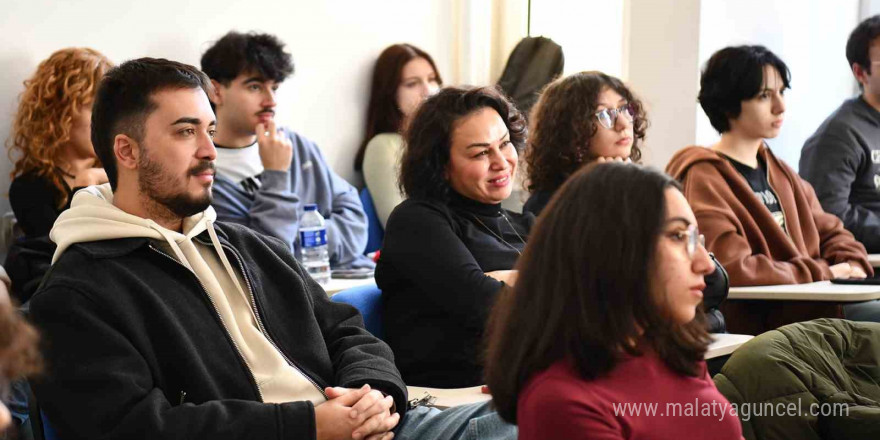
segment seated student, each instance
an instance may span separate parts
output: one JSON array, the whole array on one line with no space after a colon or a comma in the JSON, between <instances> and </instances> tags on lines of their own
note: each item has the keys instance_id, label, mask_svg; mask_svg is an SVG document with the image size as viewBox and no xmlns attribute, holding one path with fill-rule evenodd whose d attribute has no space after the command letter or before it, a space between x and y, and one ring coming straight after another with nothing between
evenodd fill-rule
<instances>
[{"instance_id":1,"label":"seated student","mask_svg":"<svg viewBox=\"0 0 880 440\"><path fill-rule=\"evenodd\" d=\"M100 85L93 109L93 142L111 183L80 191L50 233L58 245L52 271L31 301L31 315L45 338L46 372L35 384L35 391L44 411L61 438L148 439L368 439L471 439L474 433L463 433L468 426L493 438L516 438L515 426L502 425L487 404L464 406L442 411L421 407L407 411L407 393L387 345L367 332L355 308L332 301L294 258L287 244L236 224L218 222L211 204L216 150L211 139L216 125L208 96L212 84L196 68L167 60L145 58L127 62L109 71Z\"/></svg>"},{"instance_id":2,"label":"seated student","mask_svg":"<svg viewBox=\"0 0 880 440\"><path fill-rule=\"evenodd\" d=\"M306 204L316 204L326 223L331 268L374 267L373 262L362 254L367 244L367 219L356 190L329 167L316 144L289 129L277 127L274 118L277 88L293 71L290 55L283 50L283 44L273 35L229 32L210 47L201 58L201 69L210 77L215 90L211 98L217 117L217 131L214 139L217 150L217 175L214 205L220 220L243 224L257 231L280 239L289 245L300 259L299 223Z\"/></svg>"},{"instance_id":3,"label":"seated student","mask_svg":"<svg viewBox=\"0 0 880 440\"><path fill-rule=\"evenodd\" d=\"M403 139L400 133L404 131L414 111L423 100L437 92L442 85L442 80L430 55L418 48L408 44L396 44L387 48L380 54L373 72L371 91L367 112L366 134L355 159L354 170L363 172L364 180L375 205L378 217L384 229L391 212L403 199L396 179L399 161L403 148Z\"/></svg>"},{"instance_id":4,"label":"seated student","mask_svg":"<svg viewBox=\"0 0 880 440\"><path fill-rule=\"evenodd\" d=\"M530 136L525 154L531 195L523 210L539 215L555 192L567 178L589 163L615 161L640 163L641 153L640 146L644 139L648 120L642 104L620 79L594 71L577 73L557 80L546 87L532 112L530 123ZM725 332L724 318L718 307L728 295L727 275L719 264L715 272L707 278L707 288L704 292L708 327L711 332Z\"/></svg>"},{"instance_id":5,"label":"seated student","mask_svg":"<svg viewBox=\"0 0 880 440\"><path fill-rule=\"evenodd\" d=\"M782 125L785 108L783 92L789 88L790 73L784 62L763 46L740 46L721 49L709 59L702 74L699 101L714 127L721 135L720 141L708 148L689 146L676 153L667 166L667 172L682 182L687 197L706 236L708 249L714 253L729 273L731 285L738 286L805 283L833 278L863 278L873 271L868 263L865 248L844 228L840 219L823 211L811 186L772 153L763 139L776 137ZM875 301L845 306L846 318L857 320L880 320Z\"/></svg>"},{"instance_id":6,"label":"seated student","mask_svg":"<svg viewBox=\"0 0 880 440\"><path fill-rule=\"evenodd\" d=\"M710 341L699 310L705 278L715 268L705 248L694 216L677 183L661 172L639 166L613 163L592 165L575 173L552 198L535 228L517 267L520 275L515 287L501 295L492 313L488 330L487 382L501 417L519 426L519 439L742 439L741 423L708 374L703 358ZM645 414L628 411L630 405L659 405L661 413L671 406L699 405L688 413Z\"/></svg>"},{"instance_id":7,"label":"seated student","mask_svg":"<svg viewBox=\"0 0 880 440\"><path fill-rule=\"evenodd\" d=\"M36 71L26 82L14 120L9 146L11 155L16 156L9 193L10 203L19 226L26 237L11 249L6 264L13 281L14 293L20 301L25 301L32 294L49 265L52 249L48 234L59 213L68 207L73 189L106 182L106 174L95 156L90 139L91 105L98 82L111 64L106 57L93 49L83 48L67 48L55 52L38 66Z\"/></svg>"},{"instance_id":8,"label":"seated student","mask_svg":"<svg viewBox=\"0 0 880 440\"><path fill-rule=\"evenodd\" d=\"M801 154L799 171L801 176L813 185L823 209L841 218L845 226L866 248L869 253L880 253L880 83L878 71L872 69L880 63L880 15L867 18L853 30L847 42L846 53L849 66L862 91L861 95L846 101L826 119L805 143Z\"/></svg>"},{"instance_id":9,"label":"seated student","mask_svg":"<svg viewBox=\"0 0 880 440\"><path fill-rule=\"evenodd\" d=\"M639 162L641 157L641 145L644 140L648 121L642 104L621 80L597 71L575 73L570 76L558 79L545 88L532 111L530 122L530 133L525 158L527 166L529 191L533 193L522 208L538 216L556 190L575 172L589 163L611 161Z\"/></svg>"},{"instance_id":10,"label":"seated student","mask_svg":"<svg viewBox=\"0 0 880 440\"><path fill-rule=\"evenodd\" d=\"M394 351L396 363L407 384L446 388L474 386L483 383L480 347L486 316L500 290L506 285L513 285L517 276L513 267L523 248L534 220L531 214L517 214L501 208L500 203L510 196L517 167L518 150L525 142L526 130L524 118L499 92L491 88L448 88L423 103L410 124L401 165L400 182L407 199L392 212L387 225L382 252L376 271L376 280L383 293L383 315L386 340Z\"/></svg>"}]
</instances>

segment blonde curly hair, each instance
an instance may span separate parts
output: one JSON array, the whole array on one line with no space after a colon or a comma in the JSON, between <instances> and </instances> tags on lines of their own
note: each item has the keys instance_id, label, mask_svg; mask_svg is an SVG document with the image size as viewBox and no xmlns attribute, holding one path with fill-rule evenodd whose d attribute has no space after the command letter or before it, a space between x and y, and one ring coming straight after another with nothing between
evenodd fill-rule
<instances>
[{"instance_id":1,"label":"blonde curly hair","mask_svg":"<svg viewBox=\"0 0 880 440\"><path fill-rule=\"evenodd\" d=\"M8 157L15 163L11 175L12 179L27 173L35 172L39 177L48 179L57 191L56 199L59 208L66 203L66 192L62 173L58 163L62 145L69 141L73 118L82 106L91 104L100 80L113 64L104 55L90 48L67 48L55 52L47 59L41 62L33 76L24 82L25 89L20 96L20 102L13 124L12 135L8 144Z\"/></svg>"}]
</instances>

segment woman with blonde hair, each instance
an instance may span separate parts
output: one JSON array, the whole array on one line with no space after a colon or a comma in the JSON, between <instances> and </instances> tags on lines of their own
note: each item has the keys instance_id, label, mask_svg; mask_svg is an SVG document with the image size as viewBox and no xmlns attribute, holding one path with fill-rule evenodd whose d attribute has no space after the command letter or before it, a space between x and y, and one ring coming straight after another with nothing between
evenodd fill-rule
<instances>
[{"instance_id":1,"label":"woman with blonde hair","mask_svg":"<svg viewBox=\"0 0 880 440\"><path fill-rule=\"evenodd\" d=\"M17 221L27 237L40 237L48 234L57 216L68 204L74 188L106 182L107 177L97 160L90 139L91 105L100 79L112 65L106 57L91 48L68 48L57 51L41 63L32 77L25 81L9 144L9 155L14 164L9 196Z\"/></svg>"},{"instance_id":2,"label":"woman with blonde hair","mask_svg":"<svg viewBox=\"0 0 880 440\"><path fill-rule=\"evenodd\" d=\"M100 80L112 64L104 55L90 48L68 48L57 51L39 65L33 75L24 82L25 89L21 95L8 144L10 160L14 163L9 192L10 203L18 224L26 236L10 248L5 264L12 281L12 293L21 302L25 302L36 288L49 266L54 246L48 235L58 215L69 206L73 192L78 188L107 182L107 177L93 150L90 133L92 103Z\"/></svg>"}]
</instances>

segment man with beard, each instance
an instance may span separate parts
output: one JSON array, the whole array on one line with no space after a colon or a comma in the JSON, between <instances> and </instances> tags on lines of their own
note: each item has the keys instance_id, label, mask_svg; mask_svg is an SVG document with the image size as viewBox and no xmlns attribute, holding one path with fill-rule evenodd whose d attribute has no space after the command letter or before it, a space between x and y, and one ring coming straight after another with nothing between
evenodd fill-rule
<instances>
[{"instance_id":1,"label":"man with beard","mask_svg":"<svg viewBox=\"0 0 880 440\"><path fill-rule=\"evenodd\" d=\"M230 32L210 46L201 58L201 68L210 77L214 87L214 93L210 96L217 115L218 125L214 141L217 148L217 170L214 206L220 220L243 224L287 243L300 258L301 246L298 238L299 225L306 204L316 204L327 225L327 243L332 268L374 268L372 261L362 255L367 243L368 222L356 190L329 167L316 144L287 128L277 127L274 119L277 87L293 72L291 56L283 50L283 44L274 35Z\"/></svg>"},{"instance_id":2,"label":"man with beard","mask_svg":"<svg viewBox=\"0 0 880 440\"><path fill-rule=\"evenodd\" d=\"M126 62L108 72L100 85L93 106L92 141L110 182L78 192L49 235L58 245L49 275L31 300L31 314L45 341L46 373L34 382L37 399L60 438L148 439L354 439L358 440L516 438L515 427L503 424L487 404L464 406L444 411L423 407L408 409L406 391L388 346L365 330L359 313L350 306L332 302L296 261L285 243L236 224L218 223L211 204L216 152L212 139L216 122L208 98L212 86L206 76L193 67L166 60L147 58Z\"/></svg>"}]
</instances>

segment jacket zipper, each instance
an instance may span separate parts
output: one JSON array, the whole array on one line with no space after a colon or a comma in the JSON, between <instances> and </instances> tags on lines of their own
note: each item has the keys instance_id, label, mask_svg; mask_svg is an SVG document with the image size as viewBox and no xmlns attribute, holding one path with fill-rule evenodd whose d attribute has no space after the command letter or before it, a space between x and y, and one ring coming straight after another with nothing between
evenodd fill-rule
<instances>
[{"instance_id":1,"label":"jacket zipper","mask_svg":"<svg viewBox=\"0 0 880 440\"><path fill-rule=\"evenodd\" d=\"M264 325L261 316L257 307L255 297L249 277L246 271L241 258L235 250L221 243L222 248L229 251L235 258L241 271L246 283L250 300L251 307L257 321L258 327L261 332L286 362L306 378L323 395L325 399L329 399L323 388L301 368L284 354L269 334Z\"/></svg>"},{"instance_id":2,"label":"jacket zipper","mask_svg":"<svg viewBox=\"0 0 880 440\"><path fill-rule=\"evenodd\" d=\"M149 244L149 248L172 261L176 264L184 268L189 273L193 274L212 306L223 327L223 329L229 340L235 348L240 359L246 367L252 382L262 403L264 401L263 396L255 377L252 369L245 357L241 354L241 349L229 333L225 322L216 305L203 284L193 272L181 263L169 255ZM181 399L185 398L185 393L184 395Z\"/></svg>"}]
</instances>

